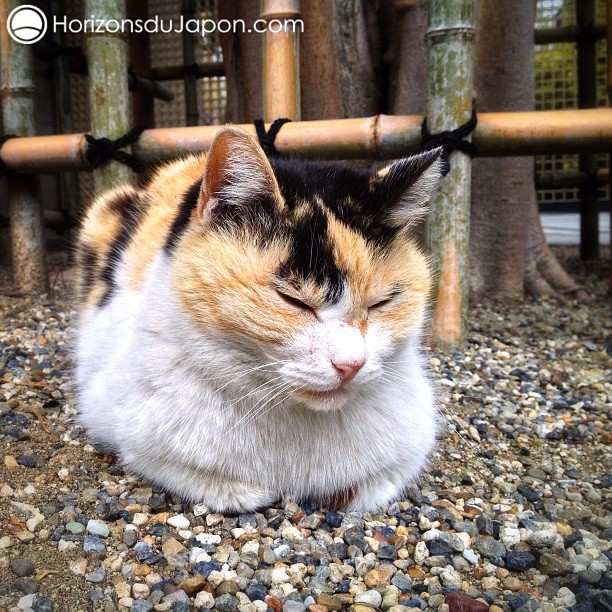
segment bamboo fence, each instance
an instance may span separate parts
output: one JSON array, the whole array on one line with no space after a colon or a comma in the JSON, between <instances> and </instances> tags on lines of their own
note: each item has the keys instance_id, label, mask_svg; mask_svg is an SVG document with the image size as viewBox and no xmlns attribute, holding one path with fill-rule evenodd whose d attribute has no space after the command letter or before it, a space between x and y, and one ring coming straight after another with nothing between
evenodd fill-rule
<instances>
[{"instance_id":1,"label":"bamboo fence","mask_svg":"<svg viewBox=\"0 0 612 612\"><path fill-rule=\"evenodd\" d=\"M296 120L282 127L275 144L279 151L324 159L392 159L420 151L422 116L399 116L377 115L372 117L300 122L299 79L299 41L297 33L275 29L264 34L264 111L267 122L282 116ZM6 54L6 10L18 0L0 0L0 6L5 12L0 28L3 42L2 71L3 105L6 132L13 131L21 137L7 140L0 148L0 160L16 175L9 178L12 204L25 201L31 228L40 227L39 202L31 191L32 181L21 174L91 170L85 155L86 145L84 133L43 136L33 136L33 107L27 110L29 126L12 126L10 105L23 103L32 96L26 57L29 49L23 46L8 58ZM591 153L612 151L612 109L598 109L480 114L472 138L478 156L505 156L562 153ZM464 335L468 269L470 162L467 156L458 152L453 155L451 172L433 203L429 240L441 271L438 285L434 340L446 344L458 344ZM431 0L428 34L430 81L428 88L428 120L430 132L456 128L470 117L472 95L471 42L473 34L473 0ZM107 32L86 38L90 80L91 133L115 139L130 129L127 72L127 43L124 36ZM146 164L208 149L220 127L216 126L146 129L131 150L140 162ZM44 291L45 283L42 231L34 232L30 250L13 249L30 268L15 266L17 281L23 268L28 291ZM300 0L262 0L261 19L281 21L300 17ZM132 171L113 161L94 173L98 193L114 184L131 180ZM125 15L125 0L86 0L86 13L119 19ZM163 69L149 70L144 76L164 77L186 76L186 88L197 74L219 73L219 65L195 65L188 71L176 67L162 75ZM27 194L16 196L13 185L28 185ZM13 223L18 232L23 224L17 217ZM193 5L187 0L182 5L187 13ZM13 83L17 77L26 79L25 85ZM196 115L193 107L190 112L189 124ZM254 133L253 125L240 126ZM186 47L188 59L193 57Z\"/></svg>"}]
</instances>

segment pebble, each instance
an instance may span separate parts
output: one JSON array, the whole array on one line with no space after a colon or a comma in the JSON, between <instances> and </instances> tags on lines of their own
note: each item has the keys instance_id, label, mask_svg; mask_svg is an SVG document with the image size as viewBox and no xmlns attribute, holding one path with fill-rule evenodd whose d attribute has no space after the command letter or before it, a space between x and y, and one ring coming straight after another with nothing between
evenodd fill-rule
<instances>
[{"instance_id":1,"label":"pebble","mask_svg":"<svg viewBox=\"0 0 612 612\"><path fill-rule=\"evenodd\" d=\"M224 594L216 599L215 604L215 610L218 612L237 612L240 602L234 595Z\"/></svg>"},{"instance_id":2,"label":"pebble","mask_svg":"<svg viewBox=\"0 0 612 612\"><path fill-rule=\"evenodd\" d=\"M31 560L26 558L15 558L10 562L10 566L12 571L15 575L19 577L23 577L32 576L35 571L35 567Z\"/></svg>"},{"instance_id":3,"label":"pebble","mask_svg":"<svg viewBox=\"0 0 612 612\"><path fill-rule=\"evenodd\" d=\"M101 538L106 538L109 536L110 532L108 525L102 521L93 519L88 521L87 526L87 532L93 536L97 536Z\"/></svg>"},{"instance_id":4,"label":"pebble","mask_svg":"<svg viewBox=\"0 0 612 612\"><path fill-rule=\"evenodd\" d=\"M4 454L6 482L0 482L0 496L15 517L15 529L0 536L0 569L14 576L11 593L0 597L3 606L14 611L20 599L46 589L29 603L39 612L62 608L63 594L54 575L37 582L34 570L67 563L76 584L86 585L79 609L185 612L197 608L245 612L404 611L415 608L454 612L462 610L573 612L612 609L611 519L601 513L612 479L602 464L610 446L610 384L605 377L607 367L604 302L562 304L546 299L527 301L518 308L507 304L471 306L468 342L460 351L429 352L432 374L438 383L440 404L454 428L437 449L428 473L407 491L407 497L377 512L345 513L292 502L238 515L214 513L202 505L191 506L138 479L118 464L100 459L80 428L71 421L75 409L66 346L71 323L62 298L6 298L0 295L0 315L9 322L0 332L0 359L8 355L5 381L23 380L24 387L5 382L0 393L0 431L6 434L11 454ZM38 401L56 438L51 439L23 407ZM27 572L18 565L30 561Z\"/></svg>"},{"instance_id":5,"label":"pebble","mask_svg":"<svg viewBox=\"0 0 612 612\"><path fill-rule=\"evenodd\" d=\"M103 582L106 576L104 567L98 567L89 573L85 575L85 581L93 583L98 583Z\"/></svg>"},{"instance_id":6,"label":"pebble","mask_svg":"<svg viewBox=\"0 0 612 612\"><path fill-rule=\"evenodd\" d=\"M81 523L75 521L71 521L67 523L65 527L67 531L74 535L78 535L82 534L85 530L85 526Z\"/></svg>"},{"instance_id":7,"label":"pebble","mask_svg":"<svg viewBox=\"0 0 612 612\"><path fill-rule=\"evenodd\" d=\"M341 611L343 608L343 600L336 596L323 593L317 597L316 601L318 605L323 606L328 610L333 611ZM287 612L284 609L283 612Z\"/></svg>"},{"instance_id":8,"label":"pebble","mask_svg":"<svg viewBox=\"0 0 612 612\"><path fill-rule=\"evenodd\" d=\"M190 522L188 518L183 515L176 515L171 517L167 519L167 524L180 530L187 530L190 526Z\"/></svg>"},{"instance_id":9,"label":"pebble","mask_svg":"<svg viewBox=\"0 0 612 612\"><path fill-rule=\"evenodd\" d=\"M83 548L84 552L102 552L106 549L104 542L96 535L86 536L83 540Z\"/></svg>"},{"instance_id":10,"label":"pebble","mask_svg":"<svg viewBox=\"0 0 612 612\"><path fill-rule=\"evenodd\" d=\"M511 571L520 572L524 572L536 565L536 558L532 553L525 551L509 551L506 556L505 561L505 567Z\"/></svg>"},{"instance_id":11,"label":"pebble","mask_svg":"<svg viewBox=\"0 0 612 612\"><path fill-rule=\"evenodd\" d=\"M34 602L33 608L34 612L53 612L54 608L54 604L52 600L48 597L44 596L37 596Z\"/></svg>"}]
</instances>

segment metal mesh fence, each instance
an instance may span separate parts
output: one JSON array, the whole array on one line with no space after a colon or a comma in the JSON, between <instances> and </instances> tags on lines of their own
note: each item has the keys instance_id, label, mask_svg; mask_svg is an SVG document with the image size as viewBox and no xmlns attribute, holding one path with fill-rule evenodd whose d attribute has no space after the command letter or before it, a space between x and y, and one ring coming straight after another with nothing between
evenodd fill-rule
<instances>
[{"instance_id":1,"label":"metal mesh fence","mask_svg":"<svg viewBox=\"0 0 612 612\"><path fill-rule=\"evenodd\" d=\"M198 123L202 125L220 124L224 122L226 101L225 77L205 77L198 79ZM164 85L174 93L174 98L170 103L155 99L155 119L157 127L186 126L185 92L183 80L165 81ZM151 45L151 67L156 68L183 65L183 45L181 32L157 33ZM203 35L193 34L195 41L196 63L222 62L222 53L218 33ZM149 0L149 15L157 15L164 20L177 19L181 12L181 0ZM195 0L195 19L217 19L217 0Z\"/></svg>"},{"instance_id":2,"label":"metal mesh fence","mask_svg":"<svg viewBox=\"0 0 612 612\"><path fill-rule=\"evenodd\" d=\"M577 58L576 45L572 43L556 43L535 46L535 102L537 110L557 110L577 108ZM576 24L575 0L537 0L536 28L551 28ZM536 177L546 177L557 176L564 173L577 173L579 169L579 159L577 155L556 155L535 157L535 167ZM597 42L597 106L607 106L606 81L606 44L604 39ZM566 202L576 202L578 198L578 187L569 187L538 190L538 200L543 203ZM605 23L606 0L596 0L596 23ZM608 200L607 186L602 186L599 193L601 200ZM607 155L600 155L597 163L601 167L607 167Z\"/></svg>"}]
</instances>

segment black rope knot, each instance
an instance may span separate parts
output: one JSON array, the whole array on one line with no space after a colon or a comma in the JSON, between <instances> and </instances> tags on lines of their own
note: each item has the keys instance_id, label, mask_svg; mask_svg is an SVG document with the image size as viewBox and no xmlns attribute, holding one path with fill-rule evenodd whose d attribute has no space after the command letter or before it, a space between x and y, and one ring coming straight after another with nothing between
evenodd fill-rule
<instances>
[{"instance_id":1,"label":"black rope knot","mask_svg":"<svg viewBox=\"0 0 612 612\"><path fill-rule=\"evenodd\" d=\"M450 169L449 155L455 150L459 150L473 158L476 154L476 146L471 142L464 139L472 132L473 132L477 125L477 117L475 109L472 109L472 113L470 119L465 123L453 130L446 130L436 134L430 133L427 126L427 118L424 119L421 128L421 149L424 151L435 149L441 146L444 150L444 154L443 159L445 163L445 169L442 174L446 175Z\"/></svg>"},{"instance_id":2,"label":"black rope knot","mask_svg":"<svg viewBox=\"0 0 612 612\"><path fill-rule=\"evenodd\" d=\"M0 158L0 174L5 176L9 175L13 175L16 173ZM4 143L10 139L18 137L14 134L7 134L0 137L0 150Z\"/></svg>"},{"instance_id":3,"label":"black rope knot","mask_svg":"<svg viewBox=\"0 0 612 612\"><path fill-rule=\"evenodd\" d=\"M90 166L95 169L112 159L130 167L134 172L141 172L144 166L132 155L121 149L126 146L135 143L145 129L143 126L136 126L125 134L114 140L104 137L100 138L96 138L90 134L85 134L85 138L88 144L87 148L85 152L85 157Z\"/></svg>"},{"instance_id":4,"label":"black rope knot","mask_svg":"<svg viewBox=\"0 0 612 612\"><path fill-rule=\"evenodd\" d=\"M277 118L272 123L268 131L266 132L263 119L256 119L254 122L258 139L261 146L264 151L269 158L276 158L281 156L274 144L276 138L282 126L286 123L291 122L291 119L285 118Z\"/></svg>"}]
</instances>

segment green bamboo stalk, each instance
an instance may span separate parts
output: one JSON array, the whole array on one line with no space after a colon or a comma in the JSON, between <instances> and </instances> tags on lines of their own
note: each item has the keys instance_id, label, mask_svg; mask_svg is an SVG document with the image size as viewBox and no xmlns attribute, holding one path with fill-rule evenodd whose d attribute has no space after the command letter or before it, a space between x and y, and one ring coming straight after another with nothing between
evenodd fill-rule
<instances>
[{"instance_id":1,"label":"green bamboo stalk","mask_svg":"<svg viewBox=\"0 0 612 612\"><path fill-rule=\"evenodd\" d=\"M99 32L97 27L95 33L90 32L86 33L86 52L89 75L89 100L91 133L96 137L107 137L114 140L124 134L130 129L130 112L128 93L127 39L124 33L106 32ZM133 179L131 169L114 160L94 172L94 190L97 195L119 184L131 183ZM115 20L120 21L126 18L125 0L85 0L84 14L89 17L93 15L96 20Z\"/></svg>"},{"instance_id":2,"label":"green bamboo stalk","mask_svg":"<svg viewBox=\"0 0 612 612\"><path fill-rule=\"evenodd\" d=\"M8 192L10 216L13 282L17 291L27 293L43 293L48 289L42 210L38 177L16 176L8 176ZM11 11L20 4L19 0L1 0L0 5L0 97L2 101L2 119L5 133L20 136L31 136L35 134L35 114L33 72L30 46L15 41L9 36L7 28L7 18Z\"/></svg>"},{"instance_id":3,"label":"green bamboo stalk","mask_svg":"<svg viewBox=\"0 0 612 612\"><path fill-rule=\"evenodd\" d=\"M441 345L453 346L463 342L467 319L471 162L469 157L460 151L451 155L451 171L443 180L440 188L432 199L428 228L428 241L439 275L435 292L436 302L433 330L433 341ZM429 130L433 133L455 129L470 118L473 92L472 52L474 33L474 15L473 0L430 0L427 36L428 46L428 90L427 117Z\"/></svg>"}]
</instances>

